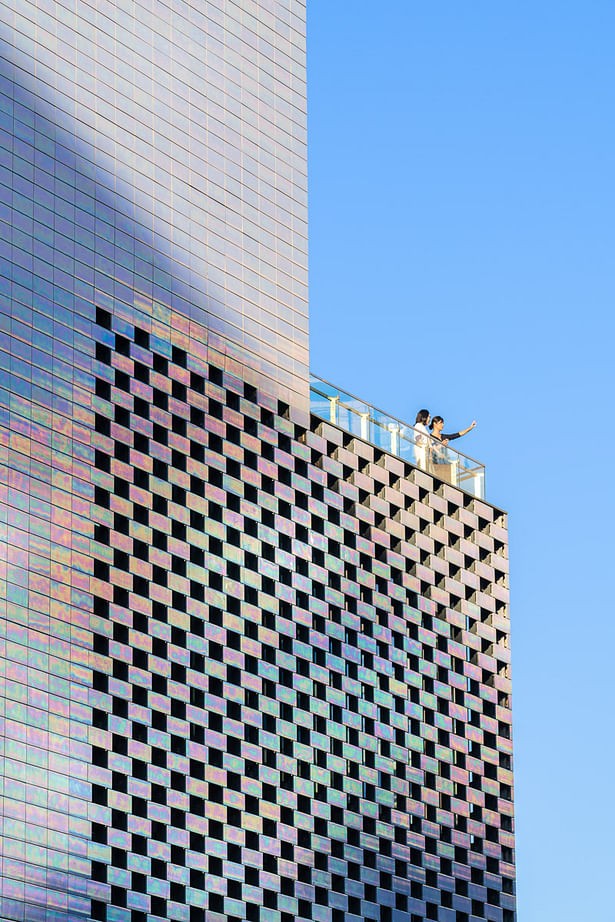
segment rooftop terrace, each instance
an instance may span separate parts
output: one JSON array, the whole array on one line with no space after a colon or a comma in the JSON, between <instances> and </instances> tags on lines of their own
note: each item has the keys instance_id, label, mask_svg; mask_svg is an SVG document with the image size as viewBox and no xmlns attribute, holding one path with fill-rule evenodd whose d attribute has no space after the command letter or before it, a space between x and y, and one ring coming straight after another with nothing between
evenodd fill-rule
<instances>
[{"instance_id":1,"label":"rooftop terrace","mask_svg":"<svg viewBox=\"0 0 615 922\"><path fill-rule=\"evenodd\" d=\"M310 391L311 413L328 421L448 483L461 489L479 499L483 499L485 495L485 469L484 465L451 447L438 445L423 444L420 435L413 427L342 390L321 378L311 374Z\"/></svg>"}]
</instances>

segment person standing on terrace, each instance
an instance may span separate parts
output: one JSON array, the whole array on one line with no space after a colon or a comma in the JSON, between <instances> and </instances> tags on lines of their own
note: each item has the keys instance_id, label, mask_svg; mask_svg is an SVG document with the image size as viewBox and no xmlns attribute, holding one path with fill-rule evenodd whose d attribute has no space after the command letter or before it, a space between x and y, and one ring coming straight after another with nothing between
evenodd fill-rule
<instances>
[{"instance_id":1,"label":"person standing on terrace","mask_svg":"<svg viewBox=\"0 0 615 922\"><path fill-rule=\"evenodd\" d=\"M427 465L428 447L431 441L431 437L428 428L430 417L428 409L422 409L417 412L414 428L414 444L415 464L426 471Z\"/></svg>"},{"instance_id":2,"label":"person standing on terrace","mask_svg":"<svg viewBox=\"0 0 615 922\"><path fill-rule=\"evenodd\" d=\"M457 439L471 431L477 425L476 420L472 421L469 427L455 433L445 434L442 431L445 422L441 416L434 416L430 424L432 445L432 460L436 463L446 463L448 459L447 454L446 447L450 441Z\"/></svg>"}]
</instances>

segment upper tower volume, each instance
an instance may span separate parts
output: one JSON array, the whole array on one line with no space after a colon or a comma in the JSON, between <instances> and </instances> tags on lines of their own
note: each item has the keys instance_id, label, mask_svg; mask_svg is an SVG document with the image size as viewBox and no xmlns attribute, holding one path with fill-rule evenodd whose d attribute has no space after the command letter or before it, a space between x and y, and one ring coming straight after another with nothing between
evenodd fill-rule
<instances>
[{"instance_id":1,"label":"upper tower volume","mask_svg":"<svg viewBox=\"0 0 615 922\"><path fill-rule=\"evenodd\" d=\"M164 3L103 0L41 4L27 0L0 0L0 62L22 95L35 99L37 114L56 127L56 139L74 154L76 172L84 177L96 216L106 210L116 231L110 247L122 247L122 233L138 238L129 279L110 271L115 281L127 286L126 300L142 297L156 309L173 309L207 330L208 342L233 367L266 391L308 408L308 372L305 3L300 0L170 0ZM95 271L106 273L103 260Z\"/></svg>"}]
</instances>

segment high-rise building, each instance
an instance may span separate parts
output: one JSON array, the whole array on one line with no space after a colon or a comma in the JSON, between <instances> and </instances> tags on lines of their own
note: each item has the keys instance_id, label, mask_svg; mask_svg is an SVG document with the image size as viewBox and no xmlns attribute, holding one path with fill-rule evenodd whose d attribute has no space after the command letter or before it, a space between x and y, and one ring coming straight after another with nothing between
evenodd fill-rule
<instances>
[{"instance_id":1,"label":"high-rise building","mask_svg":"<svg viewBox=\"0 0 615 922\"><path fill-rule=\"evenodd\" d=\"M506 516L485 500L483 467L453 453L438 466L414 440L412 430L307 374L305 5L300 0L0 1L0 537L2 542L0 919L139 922L354 922L369 921L511 922L515 920Z\"/></svg>"}]
</instances>

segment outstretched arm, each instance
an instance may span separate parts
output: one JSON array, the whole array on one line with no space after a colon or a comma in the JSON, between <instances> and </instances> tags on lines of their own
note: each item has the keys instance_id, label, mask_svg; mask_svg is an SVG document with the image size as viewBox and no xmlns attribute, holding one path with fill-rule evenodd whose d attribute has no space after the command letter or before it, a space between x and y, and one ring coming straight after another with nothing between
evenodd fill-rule
<instances>
[{"instance_id":1,"label":"outstretched arm","mask_svg":"<svg viewBox=\"0 0 615 922\"><path fill-rule=\"evenodd\" d=\"M471 425L465 429L460 431L456 433L446 434L442 433L441 437L442 441L450 441L458 438L466 434L473 429L476 425L476 421L473 421Z\"/></svg>"},{"instance_id":2,"label":"outstretched arm","mask_svg":"<svg viewBox=\"0 0 615 922\"><path fill-rule=\"evenodd\" d=\"M477 425L476 420L475 420L473 421L472 421L471 425L465 429L460 431L459 435L462 436L466 434L470 431Z\"/></svg>"}]
</instances>

